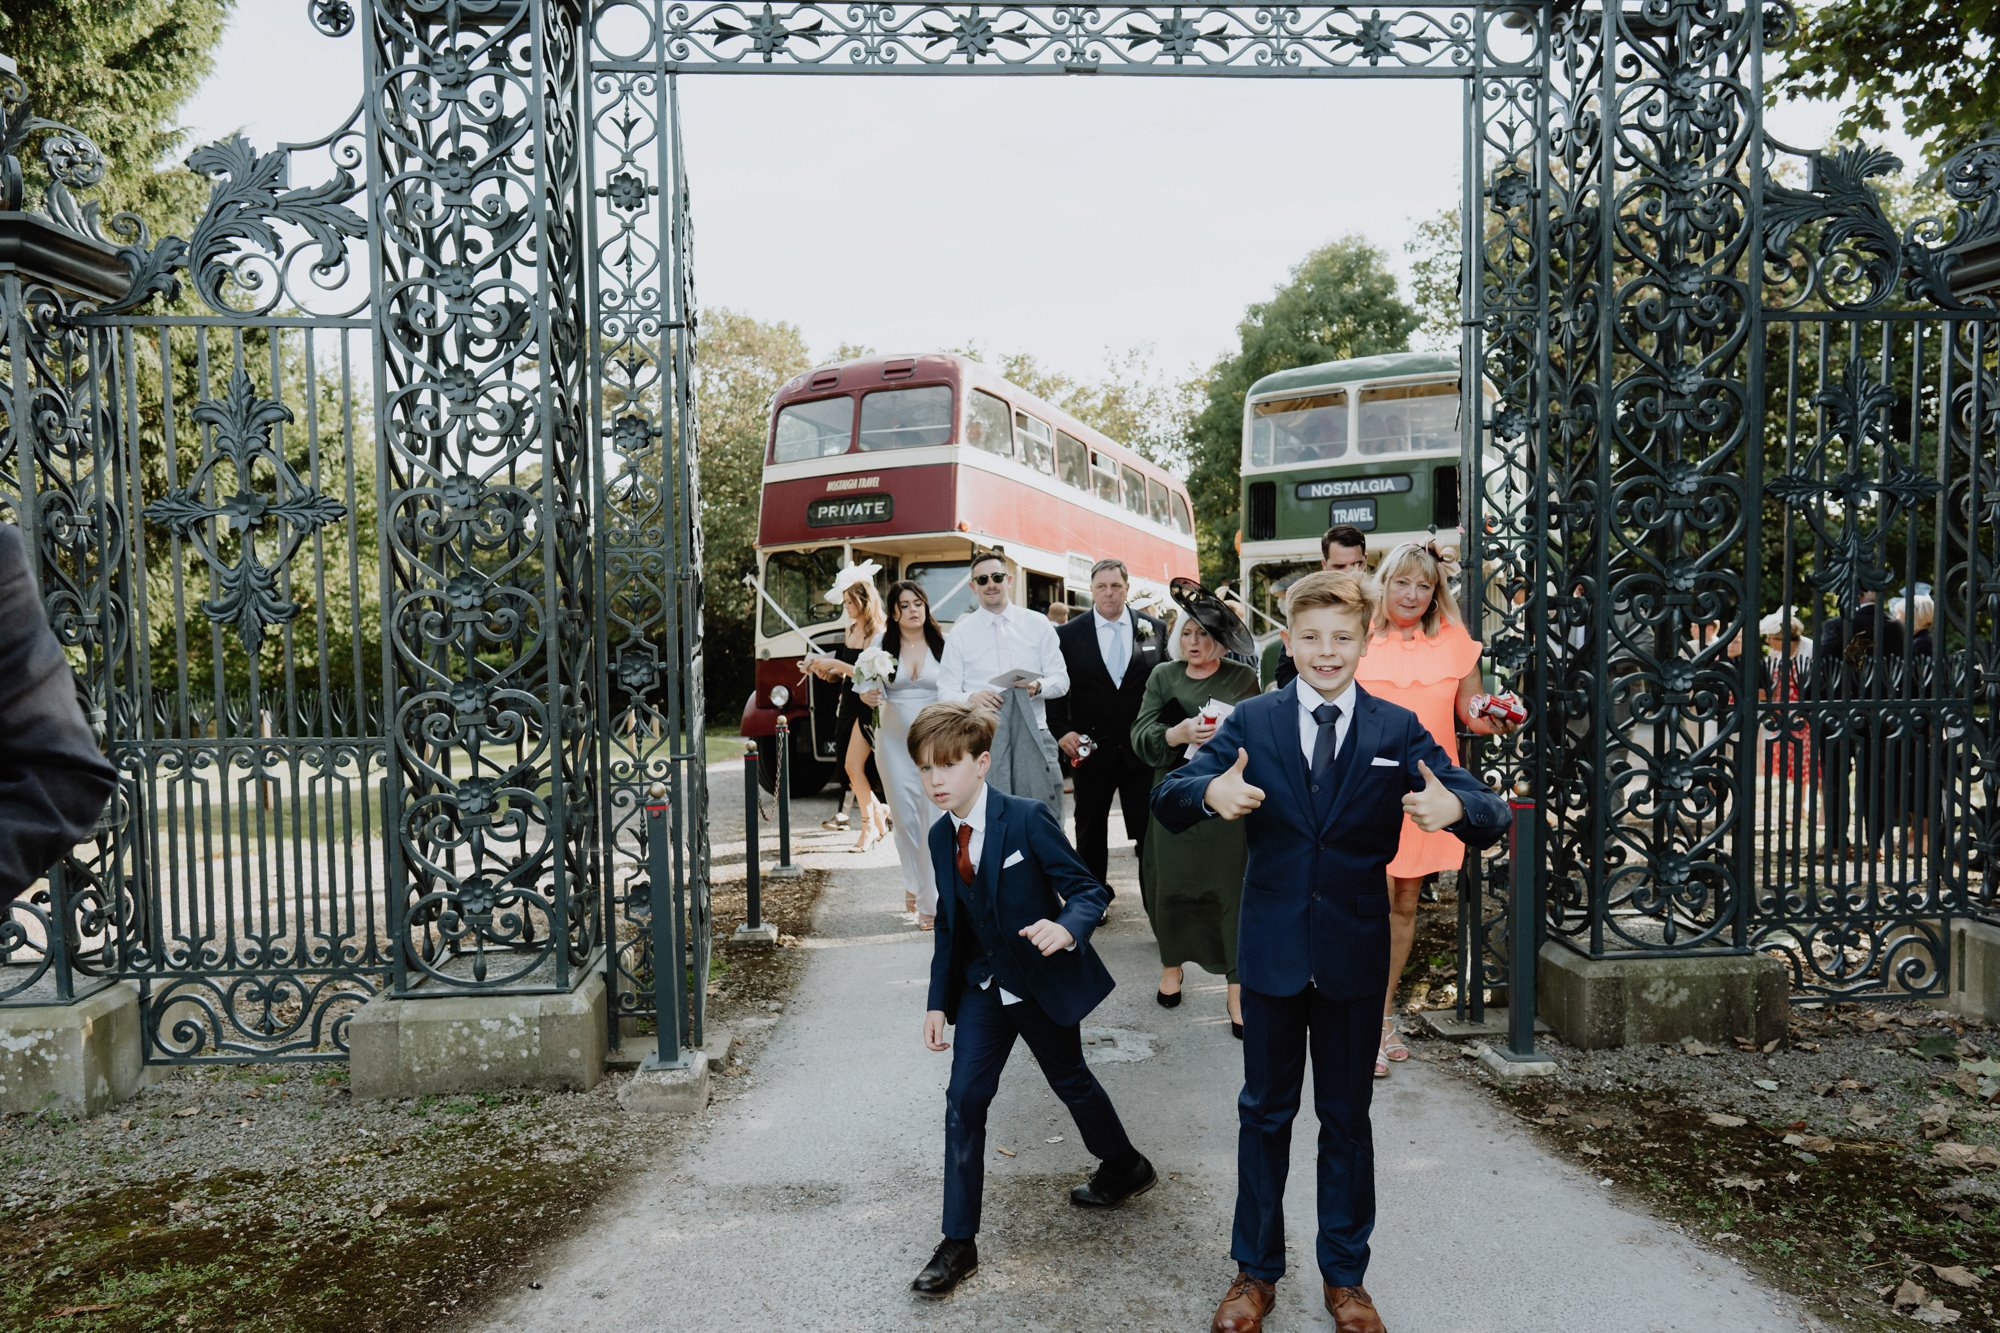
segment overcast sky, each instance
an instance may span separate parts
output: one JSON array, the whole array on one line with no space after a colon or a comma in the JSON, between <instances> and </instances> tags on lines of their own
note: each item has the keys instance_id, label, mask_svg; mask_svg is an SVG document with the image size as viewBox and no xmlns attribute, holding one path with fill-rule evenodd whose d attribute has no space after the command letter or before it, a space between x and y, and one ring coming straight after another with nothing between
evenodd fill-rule
<instances>
[{"instance_id":1,"label":"overcast sky","mask_svg":"<svg viewBox=\"0 0 2000 1333\"><path fill-rule=\"evenodd\" d=\"M1158 369L1176 373L1230 350L1245 305L1267 296L1312 247L1354 232L1379 245L1401 273L1412 223L1457 201L1463 86L1454 81L1268 81L1197 78L687 76L681 97L694 210L699 301L797 325L820 356L844 341L895 351L977 343L992 352L1029 351L1049 366L1093 377L1109 352L1147 346ZM302 0L247 0L237 6L211 78L184 112L196 144L242 130L258 148L321 137L342 121L359 97L360 35L328 40L310 28ZM1825 109L1789 106L1770 116L1770 132L1796 144L1823 142L1834 119Z\"/></svg>"}]
</instances>

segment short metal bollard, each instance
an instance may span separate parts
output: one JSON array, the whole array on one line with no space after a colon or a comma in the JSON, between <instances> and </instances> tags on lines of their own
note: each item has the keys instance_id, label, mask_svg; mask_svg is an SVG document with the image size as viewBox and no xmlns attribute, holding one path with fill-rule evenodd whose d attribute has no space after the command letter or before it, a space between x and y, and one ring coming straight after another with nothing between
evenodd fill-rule
<instances>
[{"instance_id":1,"label":"short metal bollard","mask_svg":"<svg viewBox=\"0 0 2000 1333\"><path fill-rule=\"evenodd\" d=\"M672 876L666 783L654 781L648 789L646 806L647 866L650 926L658 1049L641 1065L644 1070L688 1068L690 1058L682 1048L681 1022L685 979L685 952L672 893Z\"/></svg>"},{"instance_id":2,"label":"short metal bollard","mask_svg":"<svg viewBox=\"0 0 2000 1333\"><path fill-rule=\"evenodd\" d=\"M776 945L778 938L777 927L763 922L761 908L761 869L760 862L758 754L753 743L748 748L744 757L746 880L746 904L747 920L733 932L732 943Z\"/></svg>"},{"instance_id":3,"label":"short metal bollard","mask_svg":"<svg viewBox=\"0 0 2000 1333\"><path fill-rule=\"evenodd\" d=\"M1511 822L1509 856L1512 880L1508 925L1510 951L1508 1033L1505 1048L1489 1048L1484 1064L1503 1079L1555 1072L1555 1062L1535 1050L1536 984L1536 939L1538 928L1538 870L1533 843L1537 803L1522 790L1510 802Z\"/></svg>"},{"instance_id":4,"label":"short metal bollard","mask_svg":"<svg viewBox=\"0 0 2000 1333\"><path fill-rule=\"evenodd\" d=\"M777 717L775 741L777 773L775 798L779 845L779 859L769 872L773 878L796 878L802 873L801 868L792 861L791 846L790 777L790 746L788 718L782 713Z\"/></svg>"}]
</instances>

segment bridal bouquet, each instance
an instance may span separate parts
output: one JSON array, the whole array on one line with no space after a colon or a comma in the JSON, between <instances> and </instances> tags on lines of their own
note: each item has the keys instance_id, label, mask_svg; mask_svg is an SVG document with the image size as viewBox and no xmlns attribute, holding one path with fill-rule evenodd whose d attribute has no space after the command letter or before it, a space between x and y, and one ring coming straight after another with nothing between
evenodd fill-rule
<instances>
[{"instance_id":1,"label":"bridal bouquet","mask_svg":"<svg viewBox=\"0 0 2000 1333\"><path fill-rule=\"evenodd\" d=\"M877 647L861 651L854 664L853 688L856 693L866 693L894 678L899 667L898 657L884 649Z\"/></svg>"}]
</instances>

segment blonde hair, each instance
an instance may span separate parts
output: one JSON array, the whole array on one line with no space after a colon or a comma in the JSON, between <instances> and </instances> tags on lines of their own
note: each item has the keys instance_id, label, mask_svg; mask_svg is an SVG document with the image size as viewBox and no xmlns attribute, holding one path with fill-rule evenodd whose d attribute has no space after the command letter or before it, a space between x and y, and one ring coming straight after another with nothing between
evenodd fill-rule
<instances>
[{"instance_id":1,"label":"blonde hair","mask_svg":"<svg viewBox=\"0 0 2000 1333\"><path fill-rule=\"evenodd\" d=\"M885 630L888 618L879 593L872 580L863 579L849 585L842 595L843 609L848 609L857 623L871 636L880 634ZM851 610L851 603L859 600L860 608L858 615Z\"/></svg>"},{"instance_id":2,"label":"blonde hair","mask_svg":"<svg viewBox=\"0 0 2000 1333\"><path fill-rule=\"evenodd\" d=\"M1186 652L1182 642L1182 637L1188 626L1193 626L1206 636L1213 637L1196 617L1187 616L1178 620L1171 626L1168 636L1168 651L1171 661L1187 662Z\"/></svg>"},{"instance_id":3,"label":"blonde hair","mask_svg":"<svg viewBox=\"0 0 2000 1333\"><path fill-rule=\"evenodd\" d=\"M907 733L907 749L915 763L953 764L969 756L973 757L990 752L998 721L992 714L964 703L939 701L923 708L912 722Z\"/></svg>"},{"instance_id":4,"label":"blonde hair","mask_svg":"<svg viewBox=\"0 0 2000 1333\"><path fill-rule=\"evenodd\" d=\"M1425 545L1406 541L1384 556L1375 573L1376 585L1383 595L1370 625L1371 634L1383 633L1392 628L1387 609L1388 592L1394 579L1411 572L1432 584L1433 594L1419 624L1425 637L1435 637L1444 623L1461 624L1462 618L1455 597L1437 559Z\"/></svg>"},{"instance_id":5,"label":"blonde hair","mask_svg":"<svg viewBox=\"0 0 2000 1333\"><path fill-rule=\"evenodd\" d=\"M1913 633L1931 629L1935 621L1935 600L1931 597L1920 593L1907 598L1900 597L1893 599L1888 606L1889 614L1908 628Z\"/></svg>"},{"instance_id":6,"label":"blonde hair","mask_svg":"<svg viewBox=\"0 0 2000 1333\"><path fill-rule=\"evenodd\" d=\"M1372 620L1376 609L1375 595L1368 583L1346 572L1319 571L1304 575L1286 593L1285 610L1288 627L1301 611L1328 608L1357 615L1364 626Z\"/></svg>"}]
</instances>

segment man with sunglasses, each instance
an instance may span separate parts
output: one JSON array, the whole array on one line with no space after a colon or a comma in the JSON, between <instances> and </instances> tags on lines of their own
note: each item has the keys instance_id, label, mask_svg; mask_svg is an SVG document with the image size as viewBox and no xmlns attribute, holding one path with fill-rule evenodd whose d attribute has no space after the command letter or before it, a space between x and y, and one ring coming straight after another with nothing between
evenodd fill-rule
<instances>
[{"instance_id":1,"label":"man with sunglasses","mask_svg":"<svg viewBox=\"0 0 2000 1333\"><path fill-rule=\"evenodd\" d=\"M1055 628L1045 617L1009 602L1010 577L1005 559L996 551L979 553L972 562L970 582L979 607L959 618L947 636L937 680L942 701L965 702L993 713L1000 719L987 784L1007 794L1046 802L1061 822L1062 787L1055 740L1047 728L1046 703L1069 692L1069 679ZM991 683L1007 673L1020 673L1021 683L1003 692Z\"/></svg>"}]
</instances>

